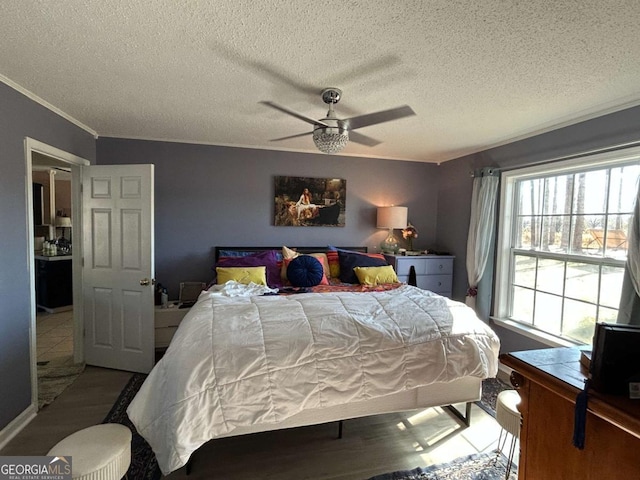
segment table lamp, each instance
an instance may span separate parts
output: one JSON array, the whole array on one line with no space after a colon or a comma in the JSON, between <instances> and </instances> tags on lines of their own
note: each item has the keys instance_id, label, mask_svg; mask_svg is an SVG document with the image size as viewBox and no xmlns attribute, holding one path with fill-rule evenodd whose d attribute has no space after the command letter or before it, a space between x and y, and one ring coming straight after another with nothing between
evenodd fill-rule
<instances>
[{"instance_id":1,"label":"table lamp","mask_svg":"<svg viewBox=\"0 0 640 480\"><path fill-rule=\"evenodd\" d=\"M72 226L70 217L56 216L55 223L56 227L62 229L62 235L56 242L60 249L62 253L69 253L70 249L70 240L65 238L65 228L71 228Z\"/></svg>"},{"instance_id":2,"label":"table lamp","mask_svg":"<svg viewBox=\"0 0 640 480\"><path fill-rule=\"evenodd\" d=\"M388 206L386 207L378 207L377 212L377 228L388 228L389 230L388 236L380 244L381 250L386 253L396 253L399 248L398 240L394 235L393 229L401 229L407 227L408 208L403 206Z\"/></svg>"}]
</instances>

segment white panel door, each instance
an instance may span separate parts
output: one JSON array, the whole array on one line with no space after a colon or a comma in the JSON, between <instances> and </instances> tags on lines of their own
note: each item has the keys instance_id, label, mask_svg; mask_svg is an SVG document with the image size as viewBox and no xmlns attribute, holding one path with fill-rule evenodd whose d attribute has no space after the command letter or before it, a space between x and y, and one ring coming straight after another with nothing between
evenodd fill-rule
<instances>
[{"instance_id":1,"label":"white panel door","mask_svg":"<svg viewBox=\"0 0 640 480\"><path fill-rule=\"evenodd\" d=\"M83 287L85 360L87 364L130 371L148 373L154 365L154 291L152 283L154 273L153 258L154 254L153 241L153 165L106 165L83 167L82 193L83 197Z\"/></svg>"}]
</instances>

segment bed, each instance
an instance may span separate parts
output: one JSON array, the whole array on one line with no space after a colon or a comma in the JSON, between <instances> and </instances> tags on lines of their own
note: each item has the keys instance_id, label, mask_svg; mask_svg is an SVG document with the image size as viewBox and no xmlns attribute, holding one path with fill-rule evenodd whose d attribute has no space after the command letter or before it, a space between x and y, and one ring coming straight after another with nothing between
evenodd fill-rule
<instances>
[{"instance_id":1,"label":"bed","mask_svg":"<svg viewBox=\"0 0 640 480\"><path fill-rule=\"evenodd\" d=\"M465 305L413 286L400 283L345 286L334 281L309 289L288 289L288 294L278 293L268 285L246 284L231 280L204 291L182 322L164 356L153 369L126 412L138 431L150 444L165 475L185 465L194 451L211 439L342 420L371 415L477 401L480 397L482 379L496 376L499 341L494 332ZM258 257L272 248L235 249ZM360 248L360 253L341 253L339 267L346 269L342 256L362 255L373 258ZM323 249L308 247L296 251L321 256ZM216 253L217 265L221 265L220 252L233 250L219 248ZM324 270L330 276L331 267L323 264ZM370 261L356 256L354 262ZM276 268L282 273L282 258Z\"/></svg>"}]
</instances>

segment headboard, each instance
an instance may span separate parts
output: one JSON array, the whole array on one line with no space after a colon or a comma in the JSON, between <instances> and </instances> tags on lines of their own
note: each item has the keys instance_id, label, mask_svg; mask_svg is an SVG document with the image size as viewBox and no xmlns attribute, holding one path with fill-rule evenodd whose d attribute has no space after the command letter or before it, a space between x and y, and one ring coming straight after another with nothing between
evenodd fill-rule
<instances>
[{"instance_id":1,"label":"headboard","mask_svg":"<svg viewBox=\"0 0 640 480\"><path fill-rule=\"evenodd\" d=\"M232 247L215 247L215 261L218 262L220 250L221 251L229 250L247 252L258 252L272 250L282 251L282 246L276 247L248 247L244 246L238 247L230 246ZM325 252L331 250L326 246L321 247L287 247L301 253L316 253ZM345 250L349 250L363 253L367 253L367 247L358 246L358 247L350 246L352 247L336 247Z\"/></svg>"}]
</instances>

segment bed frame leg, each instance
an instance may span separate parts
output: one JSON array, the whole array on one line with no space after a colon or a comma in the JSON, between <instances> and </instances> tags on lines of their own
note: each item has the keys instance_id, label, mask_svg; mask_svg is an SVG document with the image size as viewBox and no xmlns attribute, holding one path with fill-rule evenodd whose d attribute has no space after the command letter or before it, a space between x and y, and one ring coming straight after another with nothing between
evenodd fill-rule
<instances>
[{"instance_id":1,"label":"bed frame leg","mask_svg":"<svg viewBox=\"0 0 640 480\"><path fill-rule=\"evenodd\" d=\"M189 476L191 474L192 468L192 457L190 457L185 466L185 471L187 476Z\"/></svg>"},{"instance_id":2,"label":"bed frame leg","mask_svg":"<svg viewBox=\"0 0 640 480\"><path fill-rule=\"evenodd\" d=\"M343 435L343 420L340 420L338 423L338 434L337 439L342 439Z\"/></svg>"},{"instance_id":3,"label":"bed frame leg","mask_svg":"<svg viewBox=\"0 0 640 480\"><path fill-rule=\"evenodd\" d=\"M465 413L464 415L452 405L445 406L457 419L461 420L466 427L470 427L471 413L471 402L467 402L465 408Z\"/></svg>"}]
</instances>

